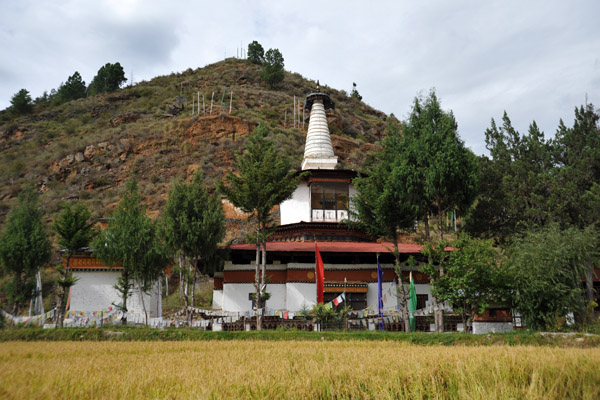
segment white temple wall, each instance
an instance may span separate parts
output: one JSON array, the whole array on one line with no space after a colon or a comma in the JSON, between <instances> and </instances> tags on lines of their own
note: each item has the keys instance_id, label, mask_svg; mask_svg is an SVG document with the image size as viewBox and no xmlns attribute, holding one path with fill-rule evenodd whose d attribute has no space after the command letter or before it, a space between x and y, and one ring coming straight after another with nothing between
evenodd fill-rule
<instances>
[{"instance_id":1,"label":"white temple wall","mask_svg":"<svg viewBox=\"0 0 600 400\"><path fill-rule=\"evenodd\" d=\"M316 283L305 283L293 282L286 284L286 303L289 311L296 312L306 308L311 309L316 303Z\"/></svg>"},{"instance_id":2,"label":"white temple wall","mask_svg":"<svg viewBox=\"0 0 600 400\"><path fill-rule=\"evenodd\" d=\"M399 304L397 294L396 288L397 286L395 282L382 282L382 288L383 308L389 308L394 307ZM377 281L372 283L368 283L367 302L367 306L376 311L378 310L378 285Z\"/></svg>"},{"instance_id":3,"label":"white temple wall","mask_svg":"<svg viewBox=\"0 0 600 400\"><path fill-rule=\"evenodd\" d=\"M280 211L281 225L296 223L303 222L301 221L309 222L311 221L310 208L310 188L306 182L301 182L293 194L291 198L280 204Z\"/></svg>"},{"instance_id":4,"label":"white temple wall","mask_svg":"<svg viewBox=\"0 0 600 400\"><path fill-rule=\"evenodd\" d=\"M213 296L212 309L223 309L223 300L224 296L223 294L223 290L213 289Z\"/></svg>"},{"instance_id":5,"label":"white temple wall","mask_svg":"<svg viewBox=\"0 0 600 400\"><path fill-rule=\"evenodd\" d=\"M268 283L267 286L266 291L271 294L270 298L266 303L266 307L276 309L286 310L286 284L282 283Z\"/></svg>"},{"instance_id":6,"label":"white temple wall","mask_svg":"<svg viewBox=\"0 0 600 400\"><path fill-rule=\"evenodd\" d=\"M255 289L253 283L237 283L235 284L224 284L223 291L223 303L222 308L224 311L239 312L248 311L252 310L252 302L249 298L249 293L254 293Z\"/></svg>"},{"instance_id":7,"label":"white temple wall","mask_svg":"<svg viewBox=\"0 0 600 400\"><path fill-rule=\"evenodd\" d=\"M122 300L120 295L114 288L120 273L119 271L76 271L72 274L79 279L71 289L70 309L76 311L96 311L106 309L114 304L120 304ZM159 292L157 283L153 289L148 294L144 294L144 301L149 317L153 318L158 316L159 304L161 297ZM139 291L135 288L128 300L127 308L130 312L137 313L144 313Z\"/></svg>"}]
</instances>

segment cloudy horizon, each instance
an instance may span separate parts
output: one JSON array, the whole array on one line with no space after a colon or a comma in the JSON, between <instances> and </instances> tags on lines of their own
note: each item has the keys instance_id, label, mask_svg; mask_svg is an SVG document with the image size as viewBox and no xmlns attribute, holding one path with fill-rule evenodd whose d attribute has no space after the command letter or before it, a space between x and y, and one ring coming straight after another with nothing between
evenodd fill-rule
<instances>
[{"instance_id":1,"label":"cloudy horizon","mask_svg":"<svg viewBox=\"0 0 600 400\"><path fill-rule=\"evenodd\" d=\"M574 108L587 102L600 105L600 6L597 1L489 1L376 2L372 4L357 1L303 2L301 6L286 2L225 1L221 3L181 1L169 3L155 1L115 0L96 2L54 0L41 2L25 1L0 3L0 36L3 46L0 65L0 109L8 108L12 94L25 87L34 98L57 87L76 71L89 83L100 67L108 62L120 62L129 80L132 74L135 82L203 66L234 56L254 39L266 48L278 48L285 57L285 69L335 88L350 91L355 81L364 102L377 109L402 119L408 115L414 97L435 88L444 109L454 111L462 138L477 155L485 153L484 132L493 117L497 122L506 110L516 129L523 134L534 119L548 137L553 136L561 117L569 127L574 119Z\"/></svg>"}]
</instances>

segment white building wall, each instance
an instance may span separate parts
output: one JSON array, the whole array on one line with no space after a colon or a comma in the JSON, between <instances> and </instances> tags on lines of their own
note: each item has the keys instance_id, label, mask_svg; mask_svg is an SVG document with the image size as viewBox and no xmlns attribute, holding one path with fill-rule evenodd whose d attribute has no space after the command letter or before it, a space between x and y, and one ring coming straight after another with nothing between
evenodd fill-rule
<instances>
[{"instance_id":1,"label":"white building wall","mask_svg":"<svg viewBox=\"0 0 600 400\"><path fill-rule=\"evenodd\" d=\"M266 307L276 309L283 310L287 309L286 306L286 284L282 283L268 283L266 289L267 293L270 293L271 297L266 303Z\"/></svg>"},{"instance_id":2,"label":"white building wall","mask_svg":"<svg viewBox=\"0 0 600 400\"><path fill-rule=\"evenodd\" d=\"M382 282L382 288L383 308L389 308L394 307L399 304L399 300L397 296L397 292L396 290L397 286L395 282ZM378 282L368 283L367 302L367 306L376 312L378 309Z\"/></svg>"},{"instance_id":3,"label":"white building wall","mask_svg":"<svg viewBox=\"0 0 600 400\"><path fill-rule=\"evenodd\" d=\"M280 204L280 216L282 225L303 222L311 222L310 207L310 188L306 182L301 182L289 200L287 200Z\"/></svg>"},{"instance_id":4,"label":"white building wall","mask_svg":"<svg viewBox=\"0 0 600 400\"><path fill-rule=\"evenodd\" d=\"M213 289L213 296L212 309L223 309L223 290L221 290Z\"/></svg>"},{"instance_id":5,"label":"white building wall","mask_svg":"<svg viewBox=\"0 0 600 400\"><path fill-rule=\"evenodd\" d=\"M249 298L249 293L254 293L255 289L253 283L238 283L234 284L228 283L230 284L224 284L223 291L223 305L222 309L225 311L238 312L248 311L252 310L252 302Z\"/></svg>"},{"instance_id":6,"label":"white building wall","mask_svg":"<svg viewBox=\"0 0 600 400\"><path fill-rule=\"evenodd\" d=\"M316 283L297 283L293 282L286 284L286 303L289 311L297 312L305 308L311 309L316 303Z\"/></svg>"},{"instance_id":7,"label":"white building wall","mask_svg":"<svg viewBox=\"0 0 600 400\"><path fill-rule=\"evenodd\" d=\"M114 288L120 273L119 271L77 271L72 274L79 279L71 289L70 309L77 311L96 311L106 309L114 304L120 304L122 300L120 295ZM150 293L144 295L144 301L149 317L157 317L159 306L160 296L157 284ZM133 293L128 299L128 311L135 313L142 313L144 312L140 295L138 290L134 289Z\"/></svg>"}]
</instances>

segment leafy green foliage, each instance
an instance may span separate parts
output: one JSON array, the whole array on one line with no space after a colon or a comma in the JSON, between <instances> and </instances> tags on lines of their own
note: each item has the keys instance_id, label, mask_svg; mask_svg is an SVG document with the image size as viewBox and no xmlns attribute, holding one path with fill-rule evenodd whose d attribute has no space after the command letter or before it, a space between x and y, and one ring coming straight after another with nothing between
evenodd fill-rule
<instances>
[{"instance_id":1,"label":"leafy green foliage","mask_svg":"<svg viewBox=\"0 0 600 400\"><path fill-rule=\"evenodd\" d=\"M34 187L30 185L19 195L19 205L10 213L3 233L0 237L0 263L2 267L2 272L10 277L6 284L4 290L7 295L8 301L13 304L13 314L17 315L21 305L31 297L32 290L35 286L35 276L38 270L46 264L50 259L52 248L42 221L43 215L38 203L38 195Z\"/></svg>"},{"instance_id":2,"label":"leafy green foliage","mask_svg":"<svg viewBox=\"0 0 600 400\"><path fill-rule=\"evenodd\" d=\"M61 85L58 91L58 95L62 102L66 102L77 99L82 98L86 96L86 86L79 72L75 71L73 75L69 77L65 83Z\"/></svg>"},{"instance_id":3,"label":"leafy green foliage","mask_svg":"<svg viewBox=\"0 0 600 400\"><path fill-rule=\"evenodd\" d=\"M528 326L534 329L550 329L557 328L568 313L582 314L585 307L584 295L581 283L589 266L598 260L598 235L594 228L583 229L571 228L561 231L557 225L552 225L539 231L527 233L515 239L509 249L507 267L513 282L515 307L524 318Z\"/></svg>"},{"instance_id":4,"label":"leafy green foliage","mask_svg":"<svg viewBox=\"0 0 600 400\"><path fill-rule=\"evenodd\" d=\"M127 182L125 192L107 228L99 234L93 245L95 255L106 264L112 266L118 264L123 267L115 289L121 294L122 300L121 308L127 312L127 300L136 284L141 291L148 291L156 281L160 273L166 266L169 260L162 244L157 235L156 223L149 219L142 205L136 178L132 178ZM126 313L122 322L126 324Z\"/></svg>"},{"instance_id":5,"label":"leafy green foliage","mask_svg":"<svg viewBox=\"0 0 600 400\"><path fill-rule=\"evenodd\" d=\"M112 64L108 63L101 67L92 81L89 88L89 93L93 95L101 93L105 93L112 92L120 88L123 83L127 81L124 71L119 62Z\"/></svg>"},{"instance_id":6,"label":"leafy green foliage","mask_svg":"<svg viewBox=\"0 0 600 400\"><path fill-rule=\"evenodd\" d=\"M18 115L23 115L31 113L33 109L32 99L29 93L26 89L21 89L15 94L11 98L11 110L13 114Z\"/></svg>"},{"instance_id":7,"label":"leafy green foliage","mask_svg":"<svg viewBox=\"0 0 600 400\"><path fill-rule=\"evenodd\" d=\"M488 308L491 303L502 303L505 299L507 291L507 274L501 267L501 254L494 246L491 240L472 239L467 236L463 236L451 244L456 251L442 253L446 259L443 263L445 274L436 278L432 290L432 294L442 301L447 301L451 303L453 310L463 316L463 321L470 319L473 313L480 314ZM432 272L429 265L428 273Z\"/></svg>"},{"instance_id":8,"label":"leafy green foliage","mask_svg":"<svg viewBox=\"0 0 600 400\"><path fill-rule=\"evenodd\" d=\"M248 46L247 58L248 58L252 63L261 65L264 61L264 50L262 46L259 42L255 41L252 41Z\"/></svg>"},{"instance_id":9,"label":"leafy green foliage","mask_svg":"<svg viewBox=\"0 0 600 400\"><path fill-rule=\"evenodd\" d=\"M278 83L282 82L285 76L284 71L284 59L282 55L278 49L270 49L266 52L265 57L263 70L261 73L261 77L271 88L275 87Z\"/></svg>"}]
</instances>

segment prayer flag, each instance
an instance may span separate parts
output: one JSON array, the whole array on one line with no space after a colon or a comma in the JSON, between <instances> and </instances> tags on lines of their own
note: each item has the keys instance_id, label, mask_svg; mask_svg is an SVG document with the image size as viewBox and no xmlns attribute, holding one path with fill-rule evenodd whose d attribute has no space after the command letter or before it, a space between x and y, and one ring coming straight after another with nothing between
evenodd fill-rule
<instances>
[{"instance_id":1,"label":"prayer flag","mask_svg":"<svg viewBox=\"0 0 600 400\"><path fill-rule=\"evenodd\" d=\"M412 276L412 272L410 272L410 279L409 300L408 305L409 313L409 317L411 332L414 332L416 329L416 319L414 313L416 309L417 305L417 299L416 294L413 277Z\"/></svg>"},{"instance_id":2,"label":"prayer flag","mask_svg":"<svg viewBox=\"0 0 600 400\"><path fill-rule=\"evenodd\" d=\"M336 306L337 306L345 300L345 293L342 293L340 296L336 297L333 301L333 305Z\"/></svg>"},{"instance_id":3,"label":"prayer flag","mask_svg":"<svg viewBox=\"0 0 600 400\"><path fill-rule=\"evenodd\" d=\"M383 311L382 288L382 274L383 274L381 266L378 257L377 258L377 265L378 287L378 308L379 324L379 328L380 330L384 330L384 326L382 318L383 316Z\"/></svg>"},{"instance_id":4,"label":"prayer flag","mask_svg":"<svg viewBox=\"0 0 600 400\"><path fill-rule=\"evenodd\" d=\"M315 241L316 251L316 273L317 295L317 303L324 303L323 297L324 289L324 264L321 257L318 247L317 243Z\"/></svg>"}]
</instances>

